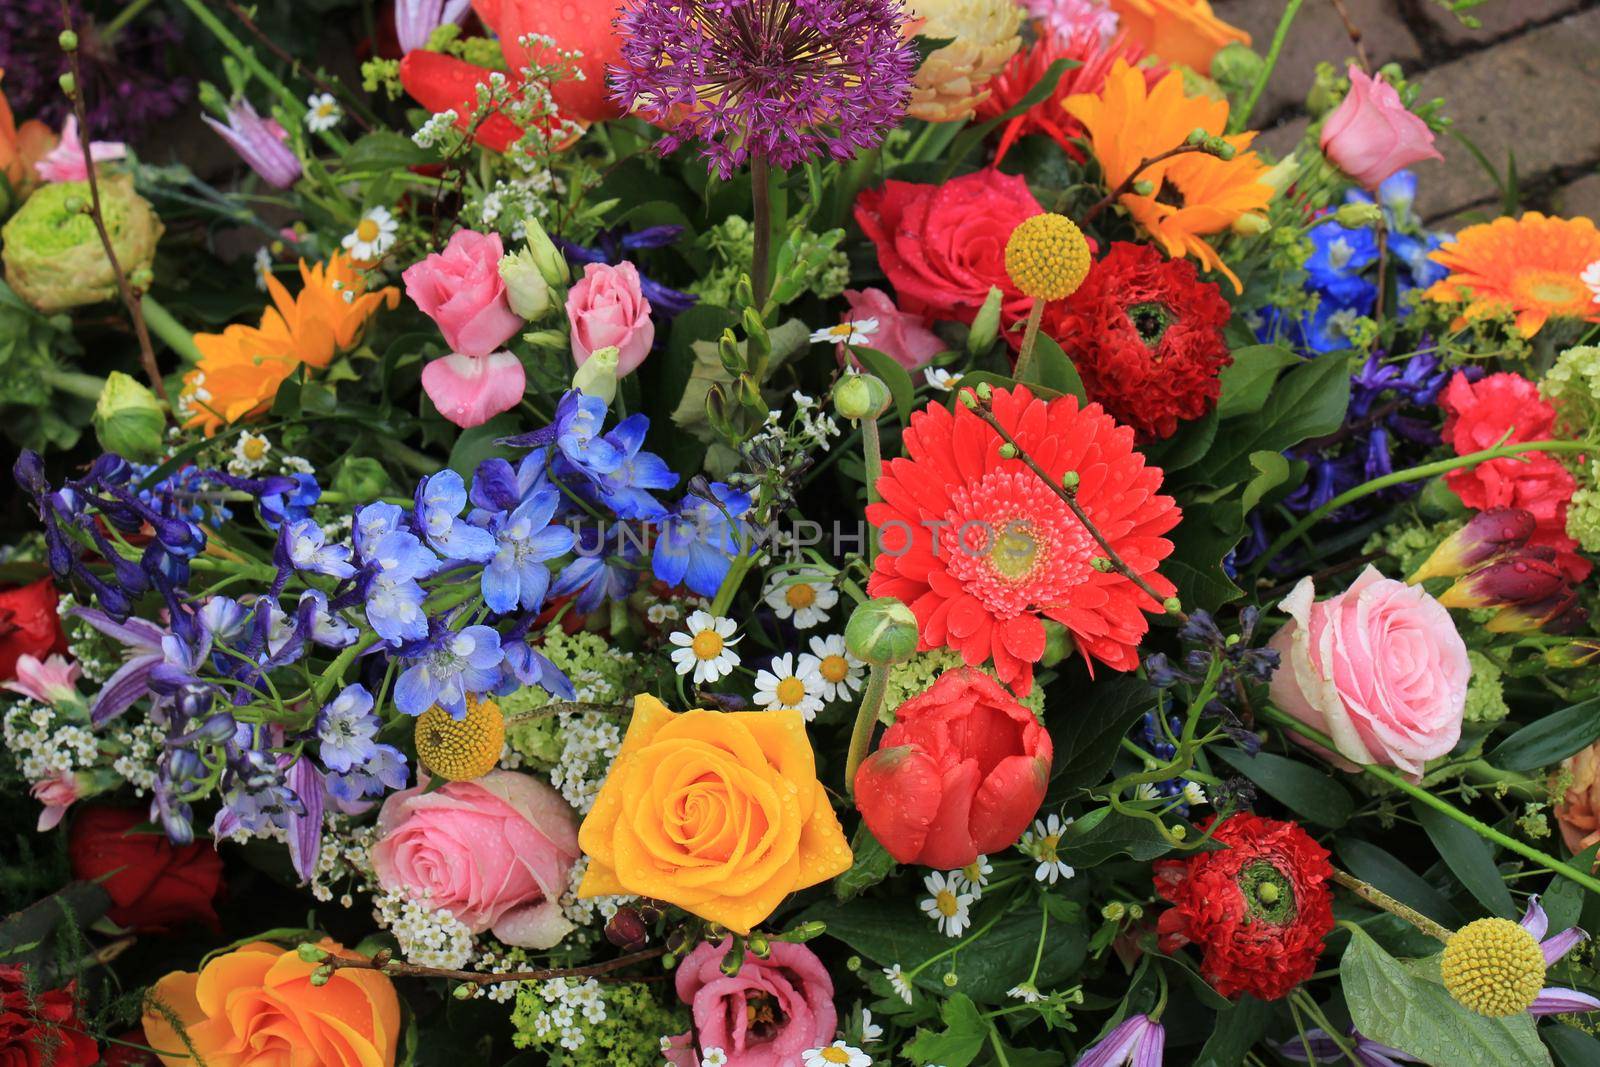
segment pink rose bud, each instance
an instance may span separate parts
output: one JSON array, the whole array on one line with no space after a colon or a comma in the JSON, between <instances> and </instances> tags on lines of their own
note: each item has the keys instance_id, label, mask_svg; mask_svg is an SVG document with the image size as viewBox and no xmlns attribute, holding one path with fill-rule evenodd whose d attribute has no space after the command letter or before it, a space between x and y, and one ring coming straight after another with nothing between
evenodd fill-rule
<instances>
[{"instance_id":1,"label":"pink rose bud","mask_svg":"<svg viewBox=\"0 0 1600 1067\"><path fill-rule=\"evenodd\" d=\"M1380 79L1373 78L1352 65L1348 71L1352 87L1343 102L1325 121L1320 142L1323 152L1334 165L1367 189L1375 191L1382 182L1397 171L1422 160L1443 158L1433 146L1434 138L1427 124L1404 106L1395 88Z\"/></svg>"},{"instance_id":2,"label":"pink rose bud","mask_svg":"<svg viewBox=\"0 0 1600 1067\"><path fill-rule=\"evenodd\" d=\"M1535 546L1495 560L1475 570L1458 580L1438 598L1446 608L1469 608L1503 607L1534 603L1556 595L1570 585L1566 573L1556 560L1555 550Z\"/></svg>"},{"instance_id":3,"label":"pink rose bud","mask_svg":"<svg viewBox=\"0 0 1600 1067\"><path fill-rule=\"evenodd\" d=\"M1435 577L1457 577L1500 554L1521 548L1534 533L1538 521L1530 511L1513 507L1498 507L1479 512L1464 526L1442 542L1408 580L1411 585Z\"/></svg>"},{"instance_id":4,"label":"pink rose bud","mask_svg":"<svg viewBox=\"0 0 1600 1067\"><path fill-rule=\"evenodd\" d=\"M34 783L31 789L31 796L43 806L36 825L36 831L41 833L53 829L60 823L69 807L80 797L76 776L70 772L59 772L52 777Z\"/></svg>"},{"instance_id":5,"label":"pink rose bud","mask_svg":"<svg viewBox=\"0 0 1600 1067\"><path fill-rule=\"evenodd\" d=\"M922 366L947 347L939 337L927 328L927 320L922 316L900 310L889 296L880 289L869 288L862 290L845 290L844 296L849 306L848 321L877 320L877 328L869 337L867 346L881 351L910 371Z\"/></svg>"},{"instance_id":6,"label":"pink rose bud","mask_svg":"<svg viewBox=\"0 0 1600 1067\"><path fill-rule=\"evenodd\" d=\"M618 265L590 264L585 267L584 275L568 293L566 308L571 329L571 344L576 363L581 367L596 350L611 346L618 350L618 377L626 376L636 370L648 355L655 338L650 302L642 295L639 273L632 263L624 262Z\"/></svg>"},{"instance_id":7,"label":"pink rose bud","mask_svg":"<svg viewBox=\"0 0 1600 1067\"><path fill-rule=\"evenodd\" d=\"M1369 566L1347 591L1317 603L1311 578L1302 579L1280 606L1292 619L1268 643L1282 658L1269 688L1272 702L1294 718L1332 739L1336 754L1301 738L1296 739L1347 770L1359 765L1384 765L1419 778L1427 761L1447 754L1459 740L1470 670L1466 649L1447 610L1421 588L1383 577Z\"/></svg>"},{"instance_id":8,"label":"pink rose bud","mask_svg":"<svg viewBox=\"0 0 1600 1067\"><path fill-rule=\"evenodd\" d=\"M510 308L499 266L504 251L499 235L462 230L454 234L442 253L435 253L405 270L402 275L409 298L436 323L453 353L481 358L498 350L523 327L523 320Z\"/></svg>"}]
</instances>

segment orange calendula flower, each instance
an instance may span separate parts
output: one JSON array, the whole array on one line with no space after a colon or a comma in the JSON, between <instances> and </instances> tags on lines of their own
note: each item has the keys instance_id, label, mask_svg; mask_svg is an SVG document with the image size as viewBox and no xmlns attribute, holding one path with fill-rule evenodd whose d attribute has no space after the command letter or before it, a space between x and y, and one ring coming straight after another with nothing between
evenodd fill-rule
<instances>
[{"instance_id":1,"label":"orange calendula flower","mask_svg":"<svg viewBox=\"0 0 1600 1067\"><path fill-rule=\"evenodd\" d=\"M1519 330L1526 338L1535 335L1549 318L1577 318L1600 323L1600 308L1581 276L1586 267L1600 259L1600 231L1589 218L1560 219L1529 210L1519 218L1501 217L1490 223L1466 227L1429 257L1449 268L1451 273L1426 291L1427 298L1444 303L1464 303L1463 314L1458 326L1479 318L1511 313Z\"/></svg>"},{"instance_id":2,"label":"orange calendula flower","mask_svg":"<svg viewBox=\"0 0 1600 1067\"><path fill-rule=\"evenodd\" d=\"M266 309L258 326L239 324L226 327L221 334L196 334L194 340L203 357L187 376L178 408L189 416L187 425L203 427L208 435L231 423L266 412L283 382L303 364L320 369L327 367L337 353L353 346L380 304L396 308L400 292L393 287L367 292L363 278L348 256L341 253L314 267L301 262L302 289L294 296L270 273L264 277L274 305Z\"/></svg>"},{"instance_id":3,"label":"orange calendula flower","mask_svg":"<svg viewBox=\"0 0 1600 1067\"><path fill-rule=\"evenodd\" d=\"M1220 271L1240 290L1240 281L1203 237L1226 231L1241 215L1265 209L1275 190L1262 179L1269 168L1252 152L1244 151L1256 135L1248 132L1224 138L1237 152L1229 161L1204 152L1183 153L1139 171L1139 179L1153 184L1152 195L1123 194L1118 202L1172 257L1193 256L1206 268ZM1216 137L1224 134L1230 110L1226 101L1185 95L1181 73L1170 72L1149 88L1141 71L1118 58L1099 93L1070 95L1063 107L1084 126L1108 187L1114 189L1137 170L1141 162L1180 146L1197 127Z\"/></svg>"},{"instance_id":4,"label":"orange calendula flower","mask_svg":"<svg viewBox=\"0 0 1600 1067\"><path fill-rule=\"evenodd\" d=\"M1183 64L1202 74L1208 73L1215 53L1230 42L1250 45L1252 36L1216 17L1208 0L1110 0L1110 6L1116 11L1122 28L1138 43L1167 62Z\"/></svg>"},{"instance_id":5,"label":"orange calendula flower","mask_svg":"<svg viewBox=\"0 0 1600 1067\"><path fill-rule=\"evenodd\" d=\"M798 710L733 713L703 710L674 713L652 696L641 695L615 762L579 832L579 845L590 860L578 896L633 894L663 900L742 935L768 917L788 894L829 880L851 867L852 853L815 770L814 755Z\"/></svg>"},{"instance_id":6,"label":"orange calendula flower","mask_svg":"<svg viewBox=\"0 0 1600 1067\"><path fill-rule=\"evenodd\" d=\"M53 148L57 139L49 127L39 120L28 120L18 127L3 89L0 89L0 175L9 186L12 192L25 194L37 179L33 165ZM0 188L0 210L5 207L4 190ZM0 67L0 81L4 81L4 70Z\"/></svg>"}]
</instances>

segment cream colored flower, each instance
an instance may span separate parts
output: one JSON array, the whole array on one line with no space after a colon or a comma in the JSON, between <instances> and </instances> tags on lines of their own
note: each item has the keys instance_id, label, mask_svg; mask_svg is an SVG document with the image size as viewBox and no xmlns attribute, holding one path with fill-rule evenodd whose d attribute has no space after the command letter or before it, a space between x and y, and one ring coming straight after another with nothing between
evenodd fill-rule
<instances>
[{"instance_id":1,"label":"cream colored flower","mask_svg":"<svg viewBox=\"0 0 1600 1067\"><path fill-rule=\"evenodd\" d=\"M908 115L930 122L964 121L972 116L977 105L988 97L987 83L999 72L1021 46L1019 34L1023 11L1013 0L912 0L913 13L926 21L917 32L926 39L950 41L925 58L915 77Z\"/></svg>"}]
</instances>

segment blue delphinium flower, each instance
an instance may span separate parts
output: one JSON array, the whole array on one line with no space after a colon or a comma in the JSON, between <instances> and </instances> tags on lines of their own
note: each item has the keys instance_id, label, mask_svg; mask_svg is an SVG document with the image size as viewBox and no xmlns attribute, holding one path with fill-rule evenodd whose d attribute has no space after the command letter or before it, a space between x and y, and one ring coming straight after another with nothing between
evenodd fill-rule
<instances>
[{"instance_id":1,"label":"blue delphinium flower","mask_svg":"<svg viewBox=\"0 0 1600 1067\"><path fill-rule=\"evenodd\" d=\"M1376 234L1371 228L1347 228L1330 219L1310 229L1308 235L1312 241L1314 249L1306 264L1309 277L1308 287L1316 289L1342 307L1369 307L1376 287L1362 277L1362 272L1377 261L1378 255Z\"/></svg>"},{"instance_id":2,"label":"blue delphinium flower","mask_svg":"<svg viewBox=\"0 0 1600 1067\"><path fill-rule=\"evenodd\" d=\"M367 579L365 587L365 608L367 619L377 633L392 644L421 640L428 636L428 622L422 606L427 594L417 581L434 573L440 561L409 530L397 528L400 510L392 505L372 503L358 512L355 526L356 544Z\"/></svg>"},{"instance_id":3,"label":"blue delphinium flower","mask_svg":"<svg viewBox=\"0 0 1600 1067\"><path fill-rule=\"evenodd\" d=\"M598 478L617 470L624 458L620 450L602 433L609 408L605 401L570 389L559 402L553 425L556 446L562 458L585 475Z\"/></svg>"},{"instance_id":4,"label":"blue delphinium flower","mask_svg":"<svg viewBox=\"0 0 1600 1067\"><path fill-rule=\"evenodd\" d=\"M684 585L697 594L708 597L715 596L735 557L741 553L740 536L745 525L738 520L751 506L749 495L722 483L712 483L709 488L714 500L692 493L686 494L676 511L663 523L653 550L652 569L656 577L670 585Z\"/></svg>"},{"instance_id":5,"label":"blue delphinium flower","mask_svg":"<svg viewBox=\"0 0 1600 1067\"><path fill-rule=\"evenodd\" d=\"M394 746L381 743L374 745L371 755L364 763L345 773L330 773L325 780L328 791L336 800L346 804L354 804L364 799L380 796L386 792L405 788L409 780L409 772L405 756Z\"/></svg>"},{"instance_id":6,"label":"blue delphinium flower","mask_svg":"<svg viewBox=\"0 0 1600 1067\"><path fill-rule=\"evenodd\" d=\"M616 452L620 460L614 469L594 479L594 488L600 502L622 519L659 519L665 515L667 509L648 491L670 489L677 485L678 477L660 456L641 450L648 427L648 419L640 414L624 419L603 438Z\"/></svg>"},{"instance_id":7,"label":"blue delphinium flower","mask_svg":"<svg viewBox=\"0 0 1600 1067\"><path fill-rule=\"evenodd\" d=\"M269 529L276 530L283 522L303 519L308 516L311 508L320 498L322 491L315 477L306 473L298 473L291 476L294 482L294 488L283 492L269 493L260 497L258 501L258 509L264 523Z\"/></svg>"},{"instance_id":8,"label":"blue delphinium flower","mask_svg":"<svg viewBox=\"0 0 1600 1067\"><path fill-rule=\"evenodd\" d=\"M443 470L420 481L415 496L415 521L433 549L448 559L484 562L494 555L496 548L494 538L484 529L474 526L459 517L467 502L467 492L461 476L453 470Z\"/></svg>"},{"instance_id":9,"label":"blue delphinium flower","mask_svg":"<svg viewBox=\"0 0 1600 1067\"><path fill-rule=\"evenodd\" d=\"M453 632L435 621L427 643L411 661L395 683L394 703L405 714L417 716L436 704L458 720L465 716L467 695L492 691L500 684L503 653L498 632L489 626L475 624Z\"/></svg>"},{"instance_id":10,"label":"blue delphinium flower","mask_svg":"<svg viewBox=\"0 0 1600 1067\"><path fill-rule=\"evenodd\" d=\"M578 556L561 570L550 591L557 597L577 593L573 606L581 615L593 612L604 602L622 600L632 593L638 582L641 554L639 546L623 527L586 526L579 529L575 548ZM608 541L615 550L608 554Z\"/></svg>"},{"instance_id":11,"label":"blue delphinium flower","mask_svg":"<svg viewBox=\"0 0 1600 1067\"><path fill-rule=\"evenodd\" d=\"M549 526L561 495L551 488L534 494L508 513L502 512L490 520L489 531L496 546L495 554L483 571L481 585L484 601L491 610L503 614L520 608L535 612L542 604L550 583L547 561L570 551L575 540L572 531L564 526Z\"/></svg>"},{"instance_id":12,"label":"blue delphinium flower","mask_svg":"<svg viewBox=\"0 0 1600 1067\"><path fill-rule=\"evenodd\" d=\"M576 692L571 680L555 664L529 644L524 635L508 636L503 644L505 676L499 691L506 694L520 687L537 686L560 699L575 700Z\"/></svg>"},{"instance_id":13,"label":"blue delphinium flower","mask_svg":"<svg viewBox=\"0 0 1600 1067\"><path fill-rule=\"evenodd\" d=\"M340 580L353 576L357 571L350 561L350 548L344 545L327 543L325 532L314 520L302 519L283 525L280 536L287 547L288 560L299 571L320 574Z\"/></svg>"},{"instance_id":14,"label":"blue delphinium flower","mask_svg":"<svg viewBox=\"0 0 1600 1067\"><path fill-rule=\"evenodd\" d=\"M328 770L343 773L366 763L374 756L380 722L373 712L374 698L363 685L357 683L344 687L337 696L319 711L315 724L321 761Z\"/></svg>"}]
</instances>

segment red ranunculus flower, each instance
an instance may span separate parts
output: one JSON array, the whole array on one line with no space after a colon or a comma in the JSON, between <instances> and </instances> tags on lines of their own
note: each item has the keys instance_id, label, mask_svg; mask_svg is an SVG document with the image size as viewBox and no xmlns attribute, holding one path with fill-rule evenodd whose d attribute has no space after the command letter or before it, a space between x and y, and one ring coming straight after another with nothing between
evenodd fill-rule
<instances>
[{"instance_id":1,"label":"red ranunculus flower","mask_svg":"<svg viewBox=\"0 0 1600 1067\"><path fill-rule=\"evenodd\" d=\"M217 930L219 923L213 904L220 887L222 863L214 848L201 842L176 847L159 831L134 829L146 821L143 811L101 805L84 808L72 822L69 835L69 854L75 877L86 880L99 880L114 902L107 915L117 924L139 931L161 931L199 921Z\"/></svg>"},{"instance_id":2,"label":"red ranunculus flower","mask_svg":"<svg viewBox=\"0 0 1600 1067\"><path fill-rule=\"evenodd\" d=\"M1327 852L1296 824L1265 819L1247 812L1229 816L1217 828L1213 838L1227 848L1154 863L1156 892L1175 905L1159 917L1160 949L1170 954L1192 943L1201 948L1201 975L1224 997L1248 993L1266 1001L1281 998L1312 975L1325 938L1334 925L1328 881L1332 874Z\"/></svg>"},{"instance_id":3,"label":"red ranunculus flower","mask_svg":"<svg viewBox=\"0 0 1600 1067\"><path fill-rule=\"evenodd\" d=\"M52 579L47 576L32 583L0 590L0 681L10 681L16 677L16 662L22 655L27 654L42 660L52 653L66 653L67 642L57 614L58 595Z\"/></svg>"},{"instance_id":4,"label":"red ranunculus flower","mask_svg":"<svg viewBox=\"0 0 1600 1067\"><path fill-rule=\"evenodd\" d=\"M991 287L998 286L1006 296L1008 309L1025 316L1032 301L1018 292L1006 273L1004 250L1010 234L1021 221L1044 212L1022 178L987 169L936 186L889 180L881 188L863 191L856 201L855 218L876 246L880 265L897 292L902 309L939 320L971 322L986 300Z\"/></svg>"},{"instance_id":5,"label":"red ranunculus flower","mask_svg":"<svg viewBox=\"0 0 1600 1067\"><path fill-rule=\"evenodd\" d=\"M0 965L0 1067L90 1067L100 1061L99 1050L95 1041L79 1029L73 986L41 993L28 990L23 967L13 964Z\"/></svg>"},{"instance_id":6,"label":"red ranunculus flower","mask_svg":"<svg viewBox=\"0 0 1600 1067\"><path fill-rule=\"evenodd\" d=\"M901 599L918 618L922 650L952 647L973 667L992 658L999 679L1024 696L1031 690L1033 666L1046 649L1045 616L1064 624L1085 656L1123 671L1137 667L1136 648L1149 626L1141 611L1160 612L1163 607L1122 574L1094 567L1101 548L1053 490L1019 459L1002 458L999 434L959 403L953 412L936 404L914 414L902 439L905 457L885 463L878 485L882 500L867 507L867 519L879 531L881 548L869 584L870 596ZM1172 498L1158 493L1163 475L1133 449L1134 430L1118 424L1095 403L1081 409L1073 396L1045 402L1022 386L992 393L995 418L1057 483L1069 471L1078 474L1077 502L1125 562L1165 597L1176 590L1155 568L1174 548L1164 536L1182 517Z\"/></svg>"},{"instance_id":7,"label":"red ranunculus flower","mask_svg":"<svg viewBox=\"0 0 1600 1067\"><path fill-rule=\"evenodd\" d=\"M1577 544L1566 532L1566 513L1577 484L1571 474L1552 454L1535 452L1495 460L1445 474L1445 483L1470 509L1483 510L1499 507L1517 507L1533 513L1537 524L1529 543L1555 548L1564 570L1577 582L1587 577L1592 565L1576 552ZM1506 372L1491 374L1473 384L1459 371L1441 393L1439 403L1445 414L1444 439L1461 456L1505 443L1512 444L1553 439L1556 412L1539 394L1538 386L1520 375Z\"/></svg>"},{"instance_id":8,"label":"red ranunculus flower","mask_svg":"<svg viewBox=\"0 0 1600 1067\"><path fill-rule=\"evenodd\" d=\"M1016 843L1045 797L1053 755L1052 739L1032 714L989 675L970 667L944 673L930 689L901 705L878 750L860 765L854 783L855 800L870 831L897 861L948 870L964 866L980 855L1005 849Z\"/></svg>"},{"instance_id":9,"label":"red ranunculus flower","mask_svg":"<svg viewBox=\"0 0 1600 1067\"><path fill-rule=\"evenodd\" d=\"M1074 360L1089 396L1115 418L1134 427L1143 440L1171 437L1181 420L1196 420L1211 410L1220 394L1219 372L1233 362L1222 333L1230 317L1230 306L1216 285L1200 280L1193 261L1168 258L1151 245L1117 242L1093 268L1076 294L1047 308L1043 327Z\"/></svg>"}]
</instances>

